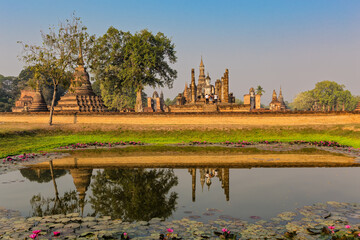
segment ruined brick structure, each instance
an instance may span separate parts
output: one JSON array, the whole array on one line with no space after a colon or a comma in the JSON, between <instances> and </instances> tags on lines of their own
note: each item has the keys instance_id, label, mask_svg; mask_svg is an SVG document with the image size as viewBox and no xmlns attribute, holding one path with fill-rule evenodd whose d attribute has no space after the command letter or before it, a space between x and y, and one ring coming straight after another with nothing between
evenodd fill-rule
<instances>
[{"instance_id":1,"label":"ruined brick structure","mask_svg":"<svg viewBox=\"0 0 360 240\"><path fill-rule=\"evenodd\" d=\"M163 92L161 92L160 97L156 91L155 91L152 96L147 98L147 107L144 108L144 112L165 112L167 111L167 107L165 105L163 94Z\"/></svg>"},{"instance_id":2,"label":"ruined brick structure","mask_svg":"<svg viewBox=\"0 0 360 240\"><path fill-rule=\"evenodd\" d=\"M232 93L229 93L229 70L225 68L225 72L221 78L216 80L214 85L211 84L211 78L209 72L205 77L205 68L202 57L201 59L199 70L198 84L195 83L195 71L193 68L191 71L191 82L190 87L186 82L185 87L183 92L178 94L176 98L176 104L168 107L170 112L244 112L249 111L250 107L249 105L245 105L235 104L235 98Z\"/></svg>"},{"instance_id":3,"label":"ruined brick structure","mask_svg":"<svg viewBox=\"0 0 360 240\"><path fill-rule=\"evenodd\" d=\"M39 83L37 83L36 90L32 90L31 88L26 88L28 89L21 90L21 94L19 99L15 102L15 107L12 108L12 112L47 112L48 108L46 103L42 94L42 92L39 86Z\"/></svg>"},{"instance_id":4,"label":"ruined brick structure","mask_svg":"<svg viewBox=\"0 0 360 240\"><path fill-rule=\"evenodd\" d=\"M79 55L79 60L78 67L76 67L75 72L73 76L69 90L59 101L57 105L54 109L55 111L76 112L103 112L107 110L100 96L98 96L94 93L90 82L89 75L86 70L83 59L81 50L80 48Z\"/></svg>"},{"instance_id":5,"label":"ruined brick structure","mask_svg":"<svg viewBox=\"0 0 360 240\"><path fill-rule=\"evenodd\" d=\"M244 95L244 104L246 105L250 105L250 109L252 110L256 110L261 108L261 95L257 94L255 94L255 92L254 88L250 88L249 93Z\"/></svg>"},{"instance_id":6,"label":"ruined brick structure","mask_svg":"<svg viewBox=\"0 0 360 240\"><path fill-rule=\"evenodd\" d=\"M271 111L285 111L287 107L284 101L281 88L280 89L279 96L278 98L274 89L273 92L272 100L269 105L270 112Z\"/></svg>"}]
</instances>

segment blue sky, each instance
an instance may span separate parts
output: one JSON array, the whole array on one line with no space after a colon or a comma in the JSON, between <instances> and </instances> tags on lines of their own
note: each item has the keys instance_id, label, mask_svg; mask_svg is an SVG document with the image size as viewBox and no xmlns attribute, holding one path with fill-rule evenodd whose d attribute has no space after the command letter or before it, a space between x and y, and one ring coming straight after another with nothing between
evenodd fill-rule
<instances>
[{"instance_id":1,"label":"blue sky","mask_svg":"<svg viewBox=\"0 0 360 240\"><path fill-rule=\"evenodd\" d=\"M287 0L189 1L183 0L173 1L169 0L137 1L90 1L0 0L0 75L18 75L24 64L16 58L21 52L21 47L16 41L40 44L40 30L46 31L48 27L69 18L74 11L88 28L89 32L99 36L105 33L110 25L122 30L134 32L146 28L155 33L160 31L172 39L176 46L178 61L174 66L178 71L178 77L175 81L173 89L164 89L165 97L174 98L178 92L182 91L185 83L190 81L190 72L193 67L197 76L201 56L203 56L205 67L210 74L213 82L223 74L226 67L230 70L230 89L238 99L248 92L249 88L261 85L266 91L263 102L267 104L271 97L272 90L282 87L285 100L291 101L298 92L313 88L316 82L323 80L331 80L344 84L354 95L360 95L360 0ZM151 93L154 89L147 89L147 93Z\"/></svg>"}]
</instances>

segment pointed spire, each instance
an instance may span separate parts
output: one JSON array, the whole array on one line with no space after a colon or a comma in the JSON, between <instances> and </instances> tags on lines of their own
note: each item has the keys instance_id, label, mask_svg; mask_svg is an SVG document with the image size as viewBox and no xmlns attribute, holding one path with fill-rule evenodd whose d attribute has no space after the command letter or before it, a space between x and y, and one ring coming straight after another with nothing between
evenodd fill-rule
<instances>
[{"instance_id":1,"label":"pointed spire","mask_svg":"<svg viewBox=\"0 0 360 240\"><path fill-rule=\"evenodd\" d=\"M275 89L273 91L272 99L273 101L277 101L277 95Z\"/></svg>"},{"instance_id":2,"label":"pointed spire","mask_svg":"<svg viewBox=\"0 0 360 240\"><path fill-rule=\"evenodd\" d=\"M40 92L40 82L38 78L36 81L36 92Z\"/></svg>"},{"instance_id":3,"label":"pointed spire","mask_svg":"<svg viewBox=\"0 0 360 240\"><path fill-rule=\"evenodd\" d=\"M204 67L202 56L201 57L200 67Z\"/></svg>"},{"instance_id":4,"label":"pointed spire","mask_svg":"<svg viewBox=\"0 0 360 240\"><path fill-rule=\"evenodd\" d=\"M282 90L280 85L280 88L279 97L282 96Z\"/></svg>"},{"instance_id":5,"label":"pointed spire","mask_svg":"<svg viewBox=\"0 0 360 240\"><path fill-rule=\"evenodd\" d=\"M80 42L79 46L79 50L78 63L79 66L84 66L84 62L82 52L82 47Z\"/></svg>"}]
</instances>

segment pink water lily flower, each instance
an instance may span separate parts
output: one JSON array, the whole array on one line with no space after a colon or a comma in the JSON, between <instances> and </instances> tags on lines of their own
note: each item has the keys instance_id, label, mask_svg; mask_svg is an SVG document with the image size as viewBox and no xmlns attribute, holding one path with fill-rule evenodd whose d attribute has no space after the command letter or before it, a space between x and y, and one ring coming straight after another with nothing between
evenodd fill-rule
<instances>
[{"instance_id":1,"label":"pink water lily flower","mask_svg":"<svg viewBox=\"0 0 360 240\"><path fill-rule=\"evenodd\" d=\"M333 226L329 226L327 227L331 230L334 230L336 228Z\"/></svg>"},{"instance_id":2,"label":"pink water lily flower","mask_svg":"<svg viewBox=\"0 0 360 240\"><path fill-rule=\"evenodd\" d=\"M222 231L223 233L224 231L224 233L228 231L227 228L223 228Z\"/></svg>"},{"instance_id":3,"label":"pink water lily flower","mask_svg":"<svg viewBox=\"0 0 360 240\"><path fill-rule=\"evenodd\" d=\"M173 229L170 228L166 230L169 232L170 233L174 232L173 231Z\"/></svg>"},{"instance_id":4,"label":"pink water lily flower","mask_svg":"<svg viewBox=\"0 0 360 240\"><path fill-rule=\"evenodd\" d=\"M53 234L55 236L59 236L60 234L60 232L54 231Z\"/></svg>"},{"instance_id":5,"label":"pink water lily flower","mask_svg":"<svg viewBox=\"0 0 360 240\"><path fill-rule=\"evenodd\" d=\"M346 226L344 227L348 229L352 227L350 225L346 225Z\"/></svg>"},{"instance_id":6,"label":"pink water lily flower","mask_svg":"<svg viewBox=\"0 0 360 240\"><path fill-rule=\"evenodd\" d=\"M29 237L33 239L37 238L38 235L36 234L31 234Z\"/></svg>"},{"instance_id":7,"label":"pink water lily flower","mask_svg":"<svg viewBox=\"0 0 360 240\"><path fill-rule=\"evenodd\" d=\"M38 235L41 231L42 230L34 230L33 233L34 234Z\"/></svg>"}]
</instances>

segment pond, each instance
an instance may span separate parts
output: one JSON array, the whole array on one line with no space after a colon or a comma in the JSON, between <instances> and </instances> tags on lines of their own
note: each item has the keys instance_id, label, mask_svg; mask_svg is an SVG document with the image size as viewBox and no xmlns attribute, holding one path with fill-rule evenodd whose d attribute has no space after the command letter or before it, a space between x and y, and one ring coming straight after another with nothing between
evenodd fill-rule
<instances>
[{"instance_id":1,"label":"pond","mask_svg":"<svg viewBox=\"0 0 360 240\"><path fill-rule=\"evenodd\" d=\"M270 155L250 155L246 157L254 160L240 163L243 156L205 156L206 159L221 159L222 164L218 165L211 161L198 163L194 160L201 156L136 156L145 160L140 163L135 162L134 158L118 157L69 157L53 161L53 178L49 162L40 163L25 169L0 175L0 206L10 209L19 210L23 216L39 216L64 213L78 212L84 216L110 216L114 219L122 219L126 221L148 221L153 218L157 217L169 220L187 218L205 222L216 219L242 219L250 222L261 219L268 220L277 216L280 212L291 211L304 206L326 201L349 202L358 202L360 198L360 175L357 167L350 163L324 164L316 163L319 155L306 155L292 156L281 154ZM310 159L313 164L295 163L297 164L284 164L284 159L295 159ZM264 161L265 165L259 165L259 161ZM167 163L160 159L169 159ZM239 160L233 162L231 158Z\"/></svg>"}]
</instances>

